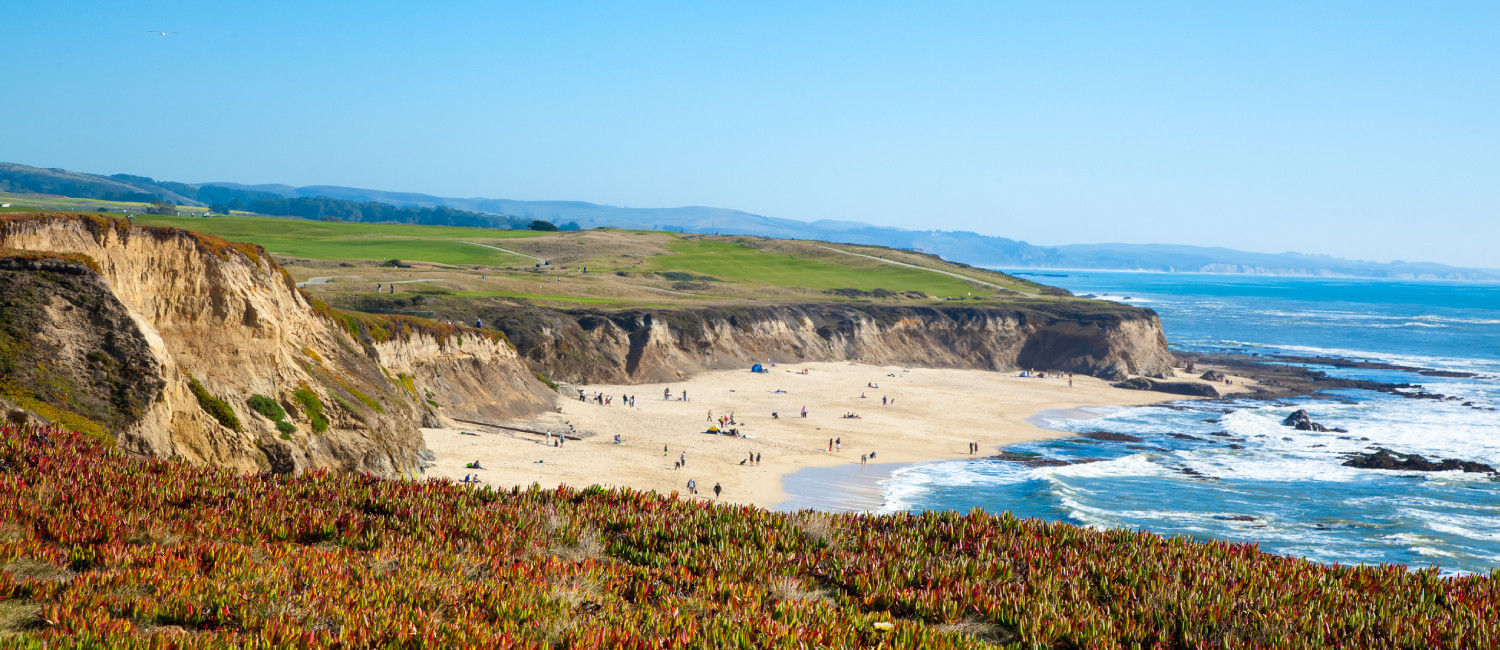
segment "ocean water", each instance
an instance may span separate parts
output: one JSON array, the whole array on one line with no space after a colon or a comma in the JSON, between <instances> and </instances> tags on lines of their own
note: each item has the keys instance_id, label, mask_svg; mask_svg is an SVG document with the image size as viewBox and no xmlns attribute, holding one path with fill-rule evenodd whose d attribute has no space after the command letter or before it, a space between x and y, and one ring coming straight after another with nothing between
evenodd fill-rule
<instances>
[{"instance_id":1,"label":"ocean water","mask_svg":"<svg viewBox=\"0 0 1500 650\"><path fill-rule=\"evenodd\" d=\"M1413 567L1437 566L1447 573L1488 572L1500 567L1500 483L1480 474L1404 472L1354 469L1342 465L1345 455L1378 446L1435 459L1452 457L1500 466L1500 412L1482 409L1500 406L1500 284L1082 271L1023 276L1073 291L1156 309L1174 350L1334 356L1480 374L1472 378L1438 378L1406 372L1319 368L1337 376L1422 385L1429 391L1463 398L1444 402L1358 390L1343 390L1274 403L1254 400L1182 401L1171 405L1097 410L1095 419L1048 418L1049 427L1078 432L1108 431L1139 436L1142 442L1107 442L1074 437L1007 447L1008 451L1059 459L1099 459L1085 464L1037 468L991 459L934 462L900 468L882 483L886 510L976 507L1098 527L1144 528L1158 533L1258 543L1262 550L1332 563L1403 563ZM1281 425L1282 418L1303 407L1322 425L1347 429L1349 434L1300 432Z\"/></svg>"}]
</instances>

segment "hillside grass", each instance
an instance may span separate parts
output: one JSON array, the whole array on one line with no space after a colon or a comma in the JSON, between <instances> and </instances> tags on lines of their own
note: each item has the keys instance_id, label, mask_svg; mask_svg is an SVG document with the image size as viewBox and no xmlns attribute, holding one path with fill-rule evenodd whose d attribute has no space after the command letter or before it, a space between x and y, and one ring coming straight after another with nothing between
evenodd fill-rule
<instances>
[{"instance_id":1,"label":"hillside grass","mask_svg":"<svg viewBox=\"0 0 1500 650\"><path fill-rule=\"evenodd\" d=\"M627 490L470 487L447 480L396 482L353 473L254 474L130 456L61 430L0 423L0 644L8 647L209 648L227 647L370 648L790 648L823 647L966 648L1483 648L1500 638L1500 573L1443 578L1433 569L1410 571L1402 565L1334 566L1260 552L1253 544L1206 542L1129 530L1095 530L974 510L873 515L776 512Z\"/></svg>"},{"instance_id":2,"label":"hillside grass","mask_svg":"<svg viewBox=\"0 0 1500 650\"><path fill-rule=\"evenodd\" d=\"M139 215L134 220L137 224L168 226L215 235L234 241L250 241L261 245L274 255L324 260L384 260L395 259L455 265L530 266L534 260L463 242L470 241L505 246L500 240L541 236L543 233L494 229L394 224L375 224L315 221L289 218L254 217L178 217Z\"/></svg>"},{"instance_id":3,"label":"hillside grass","mask_svg":"<svg viewBox=\"0 0 1500 650\"><path fill-rule=\"evenodd\" d=\"M67 197L55 195L29 194L21 194L0 192L0 204L11 203L12 208L0 208L4 211L63 211L96 212L100 207L115 211L143 212L151 207L150 203ZM202 215L207 212L207 208L192 206L177 206L179 211Z\"/></svg>"},{"instance_id":4,"label":"hillside grass","mask_svg":"<svg viewBox=\"0 0 1500 650\"><path fill-rule=\"evenodd\" d=\"M830 251L815 257L768 252L741 243L706 240L683 240L669 244L667 248L674 253L651 258L642 271L684 272L712 277L720 280L823 290L847 288L862 290L920 291L936 297L973 295L986 297L994 294L993 290L934 272L885 264L870 260L839 255Z\"/></svg>"}]
</instances>

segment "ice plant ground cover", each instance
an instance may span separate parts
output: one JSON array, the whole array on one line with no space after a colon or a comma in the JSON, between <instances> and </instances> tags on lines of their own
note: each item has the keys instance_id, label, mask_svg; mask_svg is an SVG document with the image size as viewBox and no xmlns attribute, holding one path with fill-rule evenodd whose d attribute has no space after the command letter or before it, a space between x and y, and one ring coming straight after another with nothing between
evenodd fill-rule
<instances>
[{"instance_id":1,"label":"ice plant ground cover","mask_svg":"<svg viewBox=\"0 0 1500 650\"><path fill-rule=\"evenodd\" d=\"M165 647L745 647L868 646L961 648L1008 644L1023 647L1491 647L1500 641L1500 573L1447 578L1398 566L1334 567L1260 552L1251 545L1197 542L1125 530L1096 531L975 511L872 516L777 513L622 490L477 489L443 481L391 481L353 474L251 475L125 455L87 437L50 428L2 424L0 428L0 646Z\"/></svg>"}]
</instances>

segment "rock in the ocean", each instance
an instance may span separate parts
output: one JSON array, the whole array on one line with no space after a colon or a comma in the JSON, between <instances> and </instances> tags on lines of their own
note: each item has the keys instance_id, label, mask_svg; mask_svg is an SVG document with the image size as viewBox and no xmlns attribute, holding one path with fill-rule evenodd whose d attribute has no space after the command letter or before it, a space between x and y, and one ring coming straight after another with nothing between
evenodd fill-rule
<instances>
[{"instance_id":1,"label":"rock in the ocean","mask_svg":"<svg viewBox=\"0 0 1500 650\"><path fill-rule=\"evenodd\" d=\"M1291 414L1283 421L1283 425L1287 426L1291 426L1298 430L1307 431L1323 432L1333 430L1322 425L1312 421L1310 416L1305 410L1299 409Z\"/></svg>"},{"instance_id":2,"label":"rock in the ocean","mask_svg":"<svg viewBox=\"0 0 1500 650\"><path fill-rule=\"evenodd\" d=\"M1111 432L1100 431L1096 432L1082 433L1082 437L1103 441L1126 442L1141 442L1145 439L1133 435Z\"/></svg>"},{"instance_id":3,"label":"rock in the ocean","mask_svg":"<svg viewBox=\"0 0 1500 650\"><path fill-rule=\"evenodd\" d=\"M1347 466L1366 469L1421 471L1431 472L1460 470L1471 473L1496 473L1495 468L1483 463L1453 459L1444 459L1439 462L1430 461L1417 454L1403 454L1378 447L1376 452L1351 455L1343 464Z\"/></svg>"}]
</instances>

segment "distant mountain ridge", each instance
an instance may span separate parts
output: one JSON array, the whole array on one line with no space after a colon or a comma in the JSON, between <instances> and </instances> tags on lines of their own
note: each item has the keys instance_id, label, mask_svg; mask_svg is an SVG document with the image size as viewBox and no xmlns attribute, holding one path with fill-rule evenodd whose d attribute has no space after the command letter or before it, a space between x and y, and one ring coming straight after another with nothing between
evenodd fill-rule
<instances>
[{"instance_id":1,"label":"distant mountain ridge","mask_svg":"<svg viewBox=\"0 0 1500 650\"><path fill-rule=\"evenodd\" d=\"M537 218L558 224L573 222L584 228L608 227L747 235L791 239L809 239L917 250L975 266L1010 268L1064 268L1315 276L1500 281L1500 270L1457 267L1429 262L1372 262L1298 253L1256 253L1226 248L1163 244L1080 244L1037 247L1026 242L965 231L913 230L875 226L858 222L826 220L810 222L764 216L732 209L698 206L667 208L630 208L575 201L528 201L477 197L459 198L326 185L296 187L280 184L249 185L229 182L190 184L152 181L148 178L125 175L102 176L0 162L0 191L44 193L106 198L131 194L200 206L191 196L273 196L285 198L332 198L346 201L382 203L404 208L447 209L495 215L497 224L518 224Z\"/></svg>"}]
</instances>

